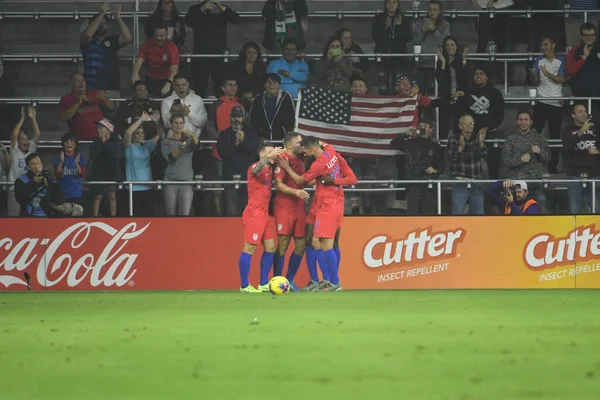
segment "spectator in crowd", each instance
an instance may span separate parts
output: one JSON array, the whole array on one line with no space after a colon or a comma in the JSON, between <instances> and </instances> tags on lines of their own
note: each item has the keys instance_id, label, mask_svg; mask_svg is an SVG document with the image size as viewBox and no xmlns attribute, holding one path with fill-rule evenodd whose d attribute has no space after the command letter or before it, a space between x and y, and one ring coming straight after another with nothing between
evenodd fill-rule
<instances>
[{"instance_id":1,"label":"spectator in crowd","mask_svg":"<svg viewBox=\"0 0 600 400\"><path fill-rule=\"evenodd\" d=\"M453 215L461 215L465 213L465 206L469 204L469 213L473 215L483 215L484 211L484 202L483 189L480 184L464 182L466 181L482 179L482 162L487 156L487 149L485 143L486 131L482 130L474 134L475 121L471 115L465 114L459 118L459 127L460 131L458 135L449 136L448 147L448 155L450 162L449 172L453 175L454 179L464 181L460 183L452 184L452 189L451 198Z\"/></svg>"},{"instance_id":2,"label":"spectator in crowd","mask_svg":"<svg viewBox=\"0 0 600 400\"><path fill-rule=\"evenodd\" d=\"M582 25L580 29L581 35L581 44L570 49L567 56L567 74L571 78L570 82L572 94L576 97L600 97L600 66L600 44L597 43L597 30L593 23L587 22ZM592 115L596 116L600 115L600 106L596 100L592 104Z\"/></svg>"},{"instance_id":3,"label":"spectator in crowd","mask_svg":"<svg viewBox=\"0 0 600 400\"><path fill-rule=\"evenodd\" d=\"M87 180L92 183L95 182L122 182L124 179L121 167L121 163L124 156L121 139L114 129L114 124L105 118L99 121L96 121L98 136L92 144L90 151L91 163L93 166L88 174ZM112 217L116 216L117 210L116 184L92 184L90 190L93 196L92 207L92 216L97 217L100 213L101 200L107 194L109 206L109 215Z\"/></svg>"},{"instance_id":4,"label":"spectator in crowd","mask_svg":"<svg viewBox=\"0 0 600 400\"><path fill-rule=\"evenodd\" d=\"M1 143L0 144L0 180L5 181L7 178L7 174L10 168L11 161L10 154L5 146ZM2 194L3 190L1 188L0 190L0 194Z\"/></svg>"},{"instance_id":5,"label":"spectator in crowd","mask_svg":"<svg viewBox=\"0 0 600 400\"><path fill-rule=\"evenodd\" d=\"M508 24L509 20L509 14L501 13L493 13L485 12L479 14L477 25L478 40L477 53L488 53L491 44L495 44L497 53L505 53L506 49ZM474 7L478 10L487 10L492 7L496 10L509 10L514 4L513 0L472 0ZM497 63L494 68L499 82L503 79L504 70L502 63Z\"/></svg>"},{"instance_id":6,"label":"spectator in crowd","mask_svg":"<svg viewBox=\"0 0 600 400\"><path fill-rule=\"evenodd\" d=\"M30 153L25 160L27 167L26 173L18 177L15 181L15 196L21 207L20 215L23 217L45 217L52 216L50 203L53 201L63 203L63 198L60 186L53 178L49 171L44 170L41 158L37 153Z\"/></svg>"},{"instance_id":7,"label":"spectator in crowd","mask_svg":"<svg viewBox=\"0 0 600 400\"><path fill-rule=\"evenodd\" d=\"M352 67L360 72L358 75L362 76L369 68L369 60L365 57L357 57L356 54L364 54L364 52L361 47L361 46L354 42L353 42L351 29L345 28L340 28L336 33L342 44L342 49L346 57L348 57L352 63Z\"/></svg>"},{"instance_id":8,"label":"spectator in crowd","mask_svg":"<svg viewBox=\"0 0 600 400\"><path fill-rule=\"evenodd\" d=\"M283 57L270 62L267 69L267 73L278 73L281 77L281 89L291 94L293 99L297 99L299 89L305 85L308 80L309 72L309 67L305 62L297 58L298 45L294 38L286 38L283 43Z\"/></svg>"},{"instance_id":9,"label":"spectator in crowd","mask_svg":"<svg viewBox=\"0 0 600 400\"><path fill-rule=\"evenodd\" d=\"M440 99L432 99L419 93L419 86L413 84L408 76L404 74L398 76L396 83L396 90L400 98L407 98L417 96L417 104L415 108L412 127L416 127L418 124L422 108L435 108L440 106Z\"/></svg>"},{"instance_id":10,"label":"spectator in crowd","mask_svg":"<svg viewBox=\"0 0 600 400\"><path fill-rule=\"evenodd\" d=\"M493 183L488 187L488 191L494 203L502 207L504 215L540 215L542 209L537 201L529 195L528 186L525 181L500 180Z\"/></svg>"},{"instance_id":11,"label":"spectator in crowd","mask_svg":"<svg viewBox=\"0 0 600 400\"><path fill-rule=\"evenodd\" d=\"M115 104L108 97L106 92L93 89L87 90L86 82L82 73L75 73L70 76L71 93L62 96L58 108L60 121L68 122L70 130L79 141L87 141L96 139L97 133L97 129L94 122L104 119L104 114L103 109L107 111L115 111ZM89 146L81 146L81 152L87 156Z\"/></svg>"},{"instance_id":12,"label":"spectator in crowd","mask_svg":"<svg viewBox=\"0 0 600 400\"><path fill-rule=\"evenodd\" d=\"M143 81L138 81L133 84L133 97L130 101L120 106L117 113L116 128L116 132L125 132L129 126L139 119L144 112L151 115L156 116L160 119L160 104L148 99L148 91L146 85ZM143 129L146 135L145 139L149 139L153 138L158 134L163 134L163 126L153 119L142 123Z\"/></svg>"},{"instance_id":13,"label":"spectator in crowd","mask_svg":"<svg viewBox=\"0 0 600 400\"><path fill-rule=\"evenodd\" d=\"M374 52L385 54L407 54L407 45L412 39L412 30L410 21L404 15L399 4L399 0L385 0L384 12L375 16L372 23L371 35L375 43ZM406 73L407 65L407 60L402 57L395 58L387 57L383 58L377 64L377 74L378 74L380 94L394 94L393 90L397 75Z\"/></svg>"},{"instance_id":14,"label":"spectator in crowd","mask_svg":"<svg viewBox=\"0 0 600 400\"><path fill-rule=\"evenodd\" d=\"M190 7L186 16L186 23L193 31L194 43L193 48L194 54L223 54L228 51L227 40L227 23L237 24L240 20L240 16L235 11L216 0L204 0L199 4ZM224 76L224 59L220 58L192 58L192 65L194 89L202 98L207 98L207 89L209 76L212 82L215 97L219 97L221 93L220 87Z\"/></svg>"},{"instance_id":15,"label":"spectator in crowd","mask_svg":"<svg viewBox=\"0 0 600 400\"><path fill-rule=\"evenodd\" d=\"M148 90L151 95L157 97L163 97L169 94L173 88L173 78L178 73L179 65L179 52L176 46L171 40L167 39L167 28L163 26L157 26L154 30L154 34L153 38L147 39L140 48L137 59L133 67L131 79L132 84L140 80L140 69L146 63L146 73L145 82Z\"/></svg>"},{"instance_id":16,"label":"spectator in crowd","mask_svg":"<svg viewBox=\"0 0 600 400\"><path fill-rule=\"evenodd\" d=\"M54 164L54 173L61 188L65 201L83 206L82 193L82 180L85 176L86 172L86 160L78 151L78 142L75 136L71 132L67 132L61 137L62 148L61 152L56 158Z\"/></svg>"},{"instance_id":17,"label":"spectator in crowd","mask_svg":"<svg viewBox=\"0 0 600 400\"><path fill-rule=\"evenodd\" d=\"M568 0L571 11L568 18L564 18L566 44L568 47L577 45L580 41L581 34L580 29L581 25L585 22L584 17L584 13L581 11L589 10L600 9L600 0ZM589 13L587 21L592 23L592 19L596 21L596 25L597 27L600 16L597 14L593 14Z\"/></svg>"},{"instance_id":18,"label":"spectator in crowd","mask_svg":"<svg viewBox=\"0 0 600 400\"><path fill-rule=\"evenodd\" d=\"M329 38L323 50L322 57L318 64L316 73L319 85L327 89L334 91L349 93L351 90L350 79L353 74L352 62L349 58L344 56L340 39L336 35Z\"/></svg>"},{"instance_id":19,"label":"spectator in crowd","mask_svg":"<svg viewBox=\"0 0 600 400\"><path fill-rule=\"evenodd\" d=\"M441 146L431 138L433 124L430 120L422 119L417 128L411 127L407 133L402 133L392 140L391 146L405 153L405 163L406 179L411 180L436 180L443 171L444 167L444 155ZM407 187L407 215L432 215L436 214L437 208L437 187L429 188L429 184L409 184Z\"/></svg>"},{"instance_id":20,"label":"spectator in crowd","mask_svg":"<svg viewBox=\"0 0 600 400\"><path fill-rule=\"evenodd\" d=\"M10 167L8 175L8 180L13 182L23 175L27 172L28 165L26 161L27 156L35 152L39 143L40 131L36 116L36 108L30 105L26 111L25 107L21 107L21 115L19 120L13 130L11 138L9 161ZM14 186L9 188L7 202L7 215L10 217L17 217L21 215L21 207L20 203L15 196ZM30 119L33 130L33 136L31 140L28 138L27 133L22 127L27 116Z\"/></svg>"},{"instance_id":21,"label":"spectator in crowd","mask_svg":"<svg viewBox=\"0 0 600 400\"><path fill-rule=\"evenodd\" d=\"M548 123L549 138L553 139L560 139L560 133L563 117L562 101L558 100L545 100L546 97L563 97L563 84L566 78L566 63L564 57L555 55L556 41L552 38L548 37L544 37L541 42L541 46L543 55L536 58L530 79L532 83L537 85L537 100L534 106L533 111L534 118L533 127L537 132L541 133L547 121ZM553 173L557 172L556 167L558 164L558 152L553 152L551 156L551 160L549 164L549 172Z\"/></svg>"},{"instance_id":22,"label":"spectator in crowd","mask_svg":"<svg viewBox=\"0 0 600 400\"><path fill-rule=\"evenodd\" d=\"M162 144L161 149L162 154L167 163L164 180L167 181L192 181L194 177L192 165L192 159L194 151L201 149L201 144L192 131L184 129L185 120L183 115L179 114L172 114L170 119L171 129ZM164 187L163 192L167 216L186 216L190 214L194 192L193 185L181 184L171 184Z\"/></svg>"},{"instance_id":23,"label":"spectator in crowd","mask_svg":"<svg viewBox=\"0 0 600 400\"><path fill-rule=\"evenodd\" d=\"M183 75L177 75L174 79L174 92L168 97L163 100L161 111L165 125L167 129L171 128L170 123L170 116L176 113L184 115L184 131L192 131L198 139L202 131L205 127L207 123L207 113L202 98L196 94L190 87L188 79Z\"/></svg>"},{"instance_id":24,"label":"spectator in crowd","mask_svg":"<svg viewBox=\"0 0 600 400\"><path fill-rule=\"evenodd\" d=\"M264 83L266 72L266 66L262 59L260 48L255 42L246 42L239 54L239 59L234 65L231 75L235 77L239 86L238 91L248 110L253 98L263 92L264 88Z\"/></svg>"},{"instance_id":25,"label":"spectator in crowd","mask_svg":"<svg viewBox=\"0 0 600 400\"><path fill-rule=\"evenodd\" d=\"M142 115L125 131L123 138L123 145L125 150L126 168L126 177L127 181L132 181L145 182L152 181L151 156L157 145L160 136L157 133L153 138L146 140L144 124L152 122L152 115L142 111ZM152 211L154 203L154 187L146 185L141 184L137 185L132 185L133 197L133 210L135 216L143 216L148 217L152 216Z\"/></svg>"},{"instance_id":26,"label":"spectator in crowd","mask_svg":"<svg viewBox=\"0 0 600 400\"><path fill-rule=\"evenodd\" d=\"M145 24L144 29L147 40L152 38L156 27L165 26L167 27L167 39L171 40L177 47L179 49L184 45L187 35L185 22L184 18L180 17L179 13L175 4L174 0L159 0L156 8L153 14L150 15Z\"/></svg>"},{"instance_id":27,"label":"spectator in crowd","mask_svg":"<svg viewBox=\"0 0 600 400\"><path fill-rule=\"evenodd\" d=\"M417 20L414 26L413 37L413 42L418 45L421 45L421 52L424 54L436 54L443 45L445 40L450 34L450 25L444 18L441 0L430 0L428 6L428 16L424 18ZM428 57L420 57L417 63L417 78L421 94L425 94L430 95L434 94L434 75L435 59Z\"/></svg>"},{"instance_id":28,"label":"spectator in crowd","mask_svg":"<svg viewBox=\"0 0 600 400\"><path fill-rule=\"evenodd\" d=\"M353 77L351 81L351 91L353 95L367 94L368 92L368 88L367 83L365 79L361 77Z\"/></svg>"},{"instance_id":29,"label":"spectator in crowd","mask_svg":"<svg viewBox=\"0 0 600 400\"><path fill-rule=\"evenodd\" d=\"M572 107L572 122L567 125L562 132L562 139L563 151L567 152L568 156L567 162L568 166L567 175L569 179L594 179L599 176L600 168L600 152L595 145L598 143L598 131L594 123L590 119L586 107L582 104L575 103ZM571 214L584 214L588 212L583 205L583 198L586 198L588 207L591 211L593 203L592 185L588 184L584 187L581 182L573 182L567 184L567 193L569 201L569 209ZM600 199L597 191L596 196L596 212L600 211Z\"/></svg>"},{"instance_id":30,"label":"spectator in crowd","mask_svg":"<svg viewBox=\"0 0 600 400\"><path fill-rule=\"evenodd\" d=\"M115 20L118 24L120 29L120 35L108 35L108 18L111 10L111 5L104 3L99 13L89 23L87 28L80 38L80 45L83 59L86 83L88 88L107 91L110 98L120 98L120 89L121 81L118 54L119 49L133 42L133 37L121 16L121 6L117 4L112 7L112 11Z\"/></svg>"},{"instance_id":31,"label":"spectator in crowd","mask_svg":"<svg viewBox=\"0 0 600 400\"><path fill-rule=\"evenodd\" d=\"M550 160L550 150L544 136L531 126L534 122L531 112L528 110L519 110L517 113L517 132L511 135L506 138L502 154L502 164L508 168L511 179L530 180L541 180ZM546 208L546 196L541 184L531 184L530 193L542 204L542 208Z\"/></svg>"},{"instance_id":32,"label":"spectator in crowd","mask_svg":"<svg viewBox=\"0 0 600 400\"><path fill-rule=\"evenodd\" d=\"M249 167L257 159L257 151L259 144L259 140L253 129L245 123L245 115L243 107L239 106L234 106L230 112L231 126L219 134L217 146L219 154L223 161L223 179L229 181L233 180L234 176L245 177ZM225 186L225 196L226 212L228 216L241 216L243 210L248 200L247 188L246 185L239 185L239 189L230 184Z\"/></svg>"},{"instance_id":33,"label":"spectator in crowd","mask_svg":"<svg viewBox=\"0 0 600 400\"><path fill-rule=\"evenodd\" d=\"M464 95L459 97L459 103L456 107L462 115L469 114L473 116L475 123L475 131L489 138L499 138L501 133L497 131L503 120L504 116L504 99L502 93L489 82L488 68L485 64L481 64L474 69L473 74L473 84ZM489 153L487 161L488 161L489 176L494 179L498 179L501 153L500 149L493 148Z\"/></svg>"},{"instance_id":34,"label":"spectator in crowd","mask_svg":"<svg viewBox=\"0 0 600 400\"><path fill-rule=\"evenodd\" d=\"M468 47L464 47L461 54L459 43L455 37L447 36L443 43L441 51L438 51L438 56L437 67L435 71L435 76L438 83L438 93L441 100L440 105L440 113L439 117L440 125L438 132L440 138L446 138L450 135L450 130L454 131L456 124L455 117L457 114L456 105L459 98L463 96L465 92L469 88L471 76L471 72L467 66Z\"/></svg>"},{"instance_id":35,"label":"spectator in crowd","mask_svg":"<svg viewBox=\"0 0 600 400\"><path fill-rule=\"evenodd\" d=\"M223 83L222 88L224 94L217 101L213 103L208 113L207 136L212 140L218 140L219 134L227 129L231 126L230 114L233 107L241 105L237 96L238 88L237 81L233 78L226 78ZM223 163L218 153L216 145L212 145L212 154L214 171L213 180L221 180L223 176ZM216 216L222 215L221 206L221 191L215 191L213 197Z\"/></svg>"},{"instance_id":36,"label":"spectator in crowd","mask_svg":"<svg viewBox=\"0 0 600 400\"><path fill-rule=\"evenodd\" d=\"M269 73L266 78L264 86L265 91L257 96L252 103L249 114L250 118L250 122L254 132L262 139L270 141L275 140L282 140L286 133L293 130L295 123L295 106L290 94L281 90L280 85L281 77L277 74L273 73Z\"/></svg>"},{"instance_id":37,"label":"spectator in crowd","mask_svg":"<svg viewBox=\"0 0 600 400\"><path fill-rule=\"evenodd\" d=\"M297 45L297 49L300 50L306 46L304 35L307 31L308 6L305 0L267 0L262 9L262 15L265 20L265 30L263 42L263 46L269 51L273 53L282 53L285 47L285 43L287 39L293 39Z\"/></svg>"}]
</instances>

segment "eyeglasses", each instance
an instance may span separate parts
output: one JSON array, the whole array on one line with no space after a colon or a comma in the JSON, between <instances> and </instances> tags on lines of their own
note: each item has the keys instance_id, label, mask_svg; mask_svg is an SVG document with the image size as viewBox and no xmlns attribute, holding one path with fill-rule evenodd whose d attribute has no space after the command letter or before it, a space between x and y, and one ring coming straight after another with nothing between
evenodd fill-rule
<instances>
[{"instance_id":1,"label":"eyeglasses","mask_svg":"<svg viewBox=\"0 0 600 400\"><path fill-rule=\"evenodd\" d=\"M594 34L586 34L580 35L583 37L587 38L591 38L596 36L595 32Z\"/></svg>"},{"instance_id":2,"label":"eyeglasses","mask_svg":"<svg viewBox=\"0 0 600 400\"><path fill-rule=\"evenodd\" d=\"M464 122L461 124L468 126L472 126L475 124L472 122Z\"/></svg>"}]
</instances>

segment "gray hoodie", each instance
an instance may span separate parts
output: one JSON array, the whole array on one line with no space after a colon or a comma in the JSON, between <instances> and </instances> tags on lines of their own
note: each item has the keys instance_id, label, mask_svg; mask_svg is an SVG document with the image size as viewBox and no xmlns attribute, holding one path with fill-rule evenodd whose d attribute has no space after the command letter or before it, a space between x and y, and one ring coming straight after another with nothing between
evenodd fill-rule
<instances>
[{"instance_id":1,"label":"gray hoodie","mask_svg":"<svg viewBox=\"0 0 600 400\"><path fill-rule=\"evenodd\" d=\"M421 53L424 54L436 54L441 47L445 38L450 35L450 25L444 18L435 31L424 32L423 28L425 21L430 19L428 18L423 18L415 21L413 32L413 44L422 46ZM417 64L421 67L433 67L435 64L435 58L429 57L420 57Z\"/></svg>"},{"instance_id":2,"label":"gray hoodie","mask_svg":"<svg viewBox=\"0 0 600 400\"><path fill-rule=\"evenodd\" d=\"M550 151L545 137L534 129L532 129L526 133L518 131L507 138L502 153L502 164L509 168L509 178L526 180L531 179L541 179L550 159ZM521 157L525 154L529 154L531 159L527 162L522 162ZM538 154L532 151L532 146L539 146L542 152Z\"/></svg>"}]
</instances>

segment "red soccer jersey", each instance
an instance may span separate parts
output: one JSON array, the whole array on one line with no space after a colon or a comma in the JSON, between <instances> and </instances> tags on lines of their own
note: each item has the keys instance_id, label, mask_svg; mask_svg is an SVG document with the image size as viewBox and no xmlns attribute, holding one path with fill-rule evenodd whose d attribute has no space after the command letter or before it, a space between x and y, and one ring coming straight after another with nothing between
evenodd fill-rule
<instances>
[{"instance_id":1,"label":"red soccer jersey","mask_svg":"<svg viewBox=\"0 0 600 400\"><path fill-rule=\"evenodd\" d=\"M295 196L277 192L275 200L275 207L287 208L291 210L295 210L304 209L304 200L301 199ZM290 166L295 173L301 176L306 172L303 159L284 152L279 156L288 160L289 160ZM295 189L304 189L301 185L296 184L291 177L287 174L285 170L279 167L275 167L275 179L281 179L284 184L289 187Z\"/></svg>"},{"instance_id":2,"label":"red soccer jersey","mask_svg":"<svg viewBox=\"0 0 600 400\"><path fill-rule=\"evenodd\" d=\"M71 131L75 135L78 140L94 140L97 136L97 127L94 122L102 120L104 116L100 106L102 101L97 98L98 92L97 90L90 90L85 93L89 103L86 105L80 105L77 111L68 123ZM76 95L71 93L66 95L61 98L58 108L59 112L63 112L72 107L79 101Z\"/></svg>"},{"instance_id":3,"label":"red soccer jersey","mask_svg":"<svg viewBox=\"0 0 600 400\"><path fill-rule=\"evenodd\" d=\"M249 167L247 172L248 204L243 212L244 216L261 217L268 217L268 212L271 195L272 183L272 169L270 165L266 166L256 175L252 175L252 168L258 163L254 163Z\"/></svg>"},{"instance_id":4,"label":"red soccer jersey","mask_svg":"<svg viewBox=\"0 0 600 400\"><path fill-rule=\"evenodd\" d=\"M324 151L313 163L308 171L302 176L308 182L316 179L316 197L318 197L319 205L326 208L339 207L341 199L343 204L343 192L341 186L327 186L321 183L320 177L331 176L335 179L342 178L339 157L332 146L326 146Z\"/></svg>"},{"instance_id":5,"label":"red soccer jersey","mask_svg":"<svg viewBox=\"0 0 600 400\"><path fill-rule=\"evenodd\" d=\"M145 41L142 45L139 52L138 57L146 60L146 75L151 78L156 79L168 79L170 76L170 67L173 65L179 65L179 52L175 44L170 40L166 40L164 47L160 48L152 38Z\"/></svg>"}]
</instances>

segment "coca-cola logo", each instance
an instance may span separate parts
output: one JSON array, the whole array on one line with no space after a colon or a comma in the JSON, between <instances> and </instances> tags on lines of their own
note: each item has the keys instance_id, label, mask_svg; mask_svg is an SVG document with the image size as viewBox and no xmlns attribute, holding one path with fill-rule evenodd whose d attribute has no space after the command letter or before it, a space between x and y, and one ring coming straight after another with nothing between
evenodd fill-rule
<instances>
[{"instance_id":1,"label":"coca-cola logo","mask_svg":"<svg viewBox=\"0 0 600 400\"><path fill-rule=\"evenodd\" d=\"M0 264L0 283L7 287L11 285L28 285L21 277L25 270L37 262L37 271L35 275L40 286L52 287L63 281L70 287L76 287L88 278L91 287L122 287L130 281L137 271L134 267L138 254L124 252L125 248L129 242L142 234L151 225L149 223L137 230L137 223L128 223L119 230L103 222L81 222L70 226L53 239L43 238L24 238L16 243L10 238L1 238L0 243L0 255L3 250L9 251ZM110 237L107 244L103 246L95 242L91 244L88 240L96 229ZM101 251L86 252L84 247L86 243L93 246ZM81 255L77 258L72 255L76 252ZM10 275L1 274L4 272L13 273ZM44 250L41 254L40 247Z\"/></svg>"}]
</instances>

